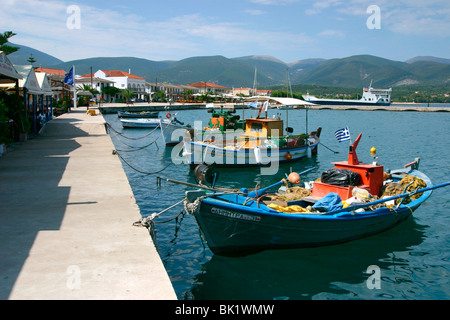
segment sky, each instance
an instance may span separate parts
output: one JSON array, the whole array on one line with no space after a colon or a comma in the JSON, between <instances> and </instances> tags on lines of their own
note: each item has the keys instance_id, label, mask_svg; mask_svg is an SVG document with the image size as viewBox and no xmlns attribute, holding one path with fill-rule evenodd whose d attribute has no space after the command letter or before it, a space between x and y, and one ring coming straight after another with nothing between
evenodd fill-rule
<instances>
[{"instance_id":1,"label":"sky","mask_svg":"<svg viewBox=\"0 0 450 320\"><path fill-rule=\"evenodd\" d=\"M11 31L16 33L11 42L34 48L66 61L96 57L138 57L156 61L169 60L180 60L188 57L221 55L230 58L254 55L269 55L287 63L310 58L342 58L354 55L367 54L394 60L403 61L418 56L433 56L450 59L450 1L446 0L282 0L173 0L160 1L128 0L83 0L65 1L43 0L0 0L0 32Z\"/></svg>"}]
</instances>

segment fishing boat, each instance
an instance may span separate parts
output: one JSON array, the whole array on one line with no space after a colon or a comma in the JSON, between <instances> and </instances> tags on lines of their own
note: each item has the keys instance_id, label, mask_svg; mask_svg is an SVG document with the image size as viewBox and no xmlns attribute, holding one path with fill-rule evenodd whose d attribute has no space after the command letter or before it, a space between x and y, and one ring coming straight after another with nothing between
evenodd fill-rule
<instances>
[{"instance_id":1,"label":"fishing boat","mask_svg":"<svg viewBox=\"0 0 450 320\"><path fill-rule=\"evenodd\" d=\"M130 118L134 119L139 118L139 119L148 118L158 118L159 116L159 112L151 112L147 111L141 112L134 112L122 111L118 111L118 117L121 118Z\"/></svg>"},{"instance_id":2,"label":"fishing boat","mask_svg":"<svg viewBox=\"0 0 450 320\"><path fill-rule=\"evenodd\" d=\"M320 180L306 183L304 188L299 186L300 176L304 174L290 173L288 180L284 179L271 186L250 192L244 188L238 191L218 191L205 188L186 192L185 208L187 212L194 215L212 252L219 255L240 255L258 252L262 250L324 246L346 242L375 234L391 228L405 220L429 198L433 189L449 185L450 182L434 186L426 175L418 170L419 158L400 169L385 173L383 166L376 162L369 164L360 163L356 154L356 149L362 135L350 146L348 160L334 163L334 168L323 173Z\"/></svg>"},{"instance_id":3,"label":"fishing boat","mask_svg":"<svg viewBox=\"0 0 450 320\"><path fill-rule=\"evenodd\" d=\"M190 125L186 125L182 122L175 118L169 122L165 122L161 124L161 132L165 146L174 146L182 142L185 138L188 139L192 137L193 131L192 127Z\"/></svg>"},{"instance_id":4,"label":"fishing boat","mask_svg":"<svg viewBox=\"0 0 450 320\"><path fill-rule=\"evenodd\" d=\"M251 100L261 102L256 118L248 118L240 122L241 129L235 124L237 130L224 131L223 118L217 118L215 124L210 124L214 130L206 131L199 140L197 135L191 140L184 140L184 153L185 161L193 168L200 164L213 164L217 166L265 166L285 162L296 161L308 155L316 154L320 139L321 127L309 134L303 133L293 135L293 129L286 124L284 128L284 121L279 117L267 118L267 111L270 103L274 106L287 106L310 105L302 100L291 98L255 97ZM259 116L265 113L265 117Z\"/></svg>"},{"instance_id":5,"label":"fishing boat","mask_svg":"<svg viewBox=\"0 0 450 320\"><path fill-rule=\"evenodd\" d=\"M124 128L156 128L162 124L165 124L170 123L170 120L165 118L140 118L132 119L124 118L120 118L121 123Z\"/></svg>"},{"instance_id":6,"label":"fishing boat","mask_svg":"<svg viewBox=\"0 0 450 320\"><path fill-rule=\"evenodd\" d=\"M166 146L173 146L184 141L184 138L189 139L196 139L203 140L204 137L216 133L221 133L225 134L228 132L242 132L246 121L241 120L239 116L234 114L236 110L232 109L227 109L222 106L220 108L208 107L208 111L211 115L208 125L197 129L195 133L193 126L189 125L191 124L186 125L174 117L170 123L165 123L161 128L162 135ZM195 138L194 135L198 135Z\"/></svg>"},{"instance_id":7,"label":"fishing boat","mask_svg":"<svg viewBox=\"0 0 450 320\"><path fill-rule=\"evenodd\" d=\"M363 94L362 98L357 100L351 99L322 99L312 95L310 95L308 91L307 95L302 95L306 102L307 101L311 103L322 105L345 105L368 106L390 106L391 100L392 89L376 89L372 88L372 82L369 87L363 89Z\"/></svg>"}]
</instances>

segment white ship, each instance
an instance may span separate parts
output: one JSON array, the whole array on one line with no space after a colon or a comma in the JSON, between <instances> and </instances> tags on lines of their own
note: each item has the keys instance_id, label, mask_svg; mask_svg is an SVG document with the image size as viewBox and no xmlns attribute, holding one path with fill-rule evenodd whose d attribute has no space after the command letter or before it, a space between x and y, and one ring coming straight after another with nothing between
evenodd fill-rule
<instances>
[{"instance_id":1,"label":"white ship","mask_svg":"<svg viewBox=\"0 0 450 320\"><path fill-rule=\"evenodd\" d=\"M374 89L371 84L369 88L364 88L362 98L358 100L344 99L321 99L307 93L307 95L303 95L304 100L311 103L322 105L367 105L371 106L375 105L384 106L390 106L391 102L391 98L392 88L388 89Z\"/></svg>"}]
</instances>

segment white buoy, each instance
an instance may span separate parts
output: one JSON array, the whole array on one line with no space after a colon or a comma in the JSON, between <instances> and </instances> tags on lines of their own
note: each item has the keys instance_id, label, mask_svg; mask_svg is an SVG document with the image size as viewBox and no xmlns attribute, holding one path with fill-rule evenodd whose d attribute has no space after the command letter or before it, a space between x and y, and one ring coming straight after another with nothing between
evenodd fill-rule
<instances>
[{"instance_id":1,"label":"white buoy","mask_svg":"<svg viewBox=\"0 0 450 320\"><path fill-rule=\"evenodd\" d=\"M255 147L257 148L254 148L254 152L256 161L257 164L261 164L262 162L262 158L261 151L259 147Z\"/></svg>"}]
</instances>

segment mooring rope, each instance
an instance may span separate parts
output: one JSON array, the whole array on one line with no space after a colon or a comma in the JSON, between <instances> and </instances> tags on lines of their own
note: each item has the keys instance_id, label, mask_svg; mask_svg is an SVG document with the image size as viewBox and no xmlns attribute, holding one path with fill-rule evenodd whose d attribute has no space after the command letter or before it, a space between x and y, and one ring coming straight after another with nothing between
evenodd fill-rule
<instances>
[{"instance_id":1,"label":"mooring rope","mask_svg":"<svg viewBox=\"0 0 450 320\"><path fill-rule=\"evenodd\" d=\"M122 161L126 164L132 169L137 172L146 175L152 175L160 173L164 171L172 165L173 165L173 162L169 162L171 163L162 169L158 171L154 172L146 172L138 169L133 166L129 163L128 162L120 153L116 151L116 153Z\"/></svg>"},{"instance_id":2,"label":"mooring rope","mask_svg":"<svg viewBox=\"0 0 450 320\"><path fill-rule=\"evenodd\" d=\"M142 227L147 227L147 228L151 226L151 223L156 223L153 220L169 210L183 203L184 203L185 199L183 198L184 199L175 204L165 209L158 213L154 213L148 217L140 219L140 220L134 223L133 222L133 226ZM184 211L181 211L177 216L171 219L164 222L159 223L163 223L171 221L179 216Z\"/></svg>"},{"instance_id":3,"label":"mooring rope","mask_svg":"<svg viewBox=\"0 0 450 320\"><path fill-rule=\"evenodd\" d=\"M115 129L107 122L105 122L106 127L109 128L116 133L121 136L127 139L132 140L140 140L145 138L149 136L156 131L156 130L160 128L161 124L159 124L156 128L146 135L142 137L137 138L129 137L128 137L124 135L120 132Z\"/></svg>"}]
</instances>

